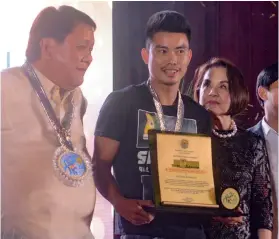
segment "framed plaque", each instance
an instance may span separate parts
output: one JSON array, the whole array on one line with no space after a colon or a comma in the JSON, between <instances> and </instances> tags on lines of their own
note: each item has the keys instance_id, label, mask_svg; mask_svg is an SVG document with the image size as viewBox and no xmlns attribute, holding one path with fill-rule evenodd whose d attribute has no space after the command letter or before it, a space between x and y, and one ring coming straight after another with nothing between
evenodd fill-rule
<instances>
[{"instance_id":1,"label":"framed plaque","mask_svg":"<svg viewBox=\"0 0 279 239\"><path fill-rule=\"evenodd\" d=\"M215 216L239 216L244 215L236 211L240 201L240 196L238 191L232 186L220 192L218 186L218 176L214 174L212 156L212 145L210 136L195 134L191 134L168 132L164 132L156 130L149 130L149 141L151 157L151 167L153 195L156 211L168 211L184 213L205 214Z\"/></svg>"}]
</instances>

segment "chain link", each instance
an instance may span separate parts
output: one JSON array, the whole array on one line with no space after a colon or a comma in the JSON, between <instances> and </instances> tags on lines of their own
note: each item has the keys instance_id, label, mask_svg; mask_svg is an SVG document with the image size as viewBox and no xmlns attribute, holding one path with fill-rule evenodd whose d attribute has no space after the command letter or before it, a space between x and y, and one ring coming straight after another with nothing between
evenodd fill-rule
<instances>
[{"instance_id":1,"label":"chain link","mask_svg":"<svg viewBox=\"0 0 279 239\"><path fill-rule=\"evenodd\" d=\"M184 115L184 104L181 95L180 91L178 91L178 97L177 116L177 120L174 129L167 129L166 126L164 118L163 110L158 96L154 89L152 88L151 84L150 79L148 79L147 84L151 93L153 97L153 99L157 113L160 125L160 130L165 131L171 131L180 132L182 128L182 126Z\"/></svg>"}]
</instances>

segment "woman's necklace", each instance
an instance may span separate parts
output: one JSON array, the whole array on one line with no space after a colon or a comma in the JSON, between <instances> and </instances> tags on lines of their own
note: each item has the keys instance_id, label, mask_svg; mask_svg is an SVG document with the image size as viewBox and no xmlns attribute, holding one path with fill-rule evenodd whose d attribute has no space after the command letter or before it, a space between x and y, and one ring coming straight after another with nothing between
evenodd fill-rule
<instances>
[{"instance_id":1,"label":"woman's necklace","mask_svg":"<svg viewBox=\"0 0 279 239\"><path fill-rule=\"evenodd\" d=\"M236 124L234 120L232 120L231 127L232 127L232 131L231 133L223 134L219 133L214 129L212 129L213 134L220 138L229 138L234 136L237 132L237 128Z\"/></svg>"}]
</instances>

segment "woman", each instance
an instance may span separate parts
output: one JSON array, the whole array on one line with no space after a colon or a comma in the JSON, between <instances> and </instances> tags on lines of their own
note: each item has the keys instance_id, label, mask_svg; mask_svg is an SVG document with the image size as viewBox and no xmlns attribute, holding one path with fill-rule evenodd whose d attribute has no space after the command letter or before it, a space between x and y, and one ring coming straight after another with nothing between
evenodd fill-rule
<instances>
[{"instance_id":1,"label":"woman","mask_svg":"<svg viewBox=\"0 0 279 239\"><path fill-rule=\"evenodd\" d=\"M232 238L243 239L250 238L257 235L261 239L267 239L271 238L272 222L272 208L268 161L265 147L262 139L248 132L237 127L234 117L244 111L248 104L249 98L249 94L242 75L238 68L227 60L219 58L214 58L197 69L194 79L194 98L210 112L212 113L213 122L212 141L214 156L214 167L217 173L221 191L227 187L233 185L238 191L240 195L240 204L238 210L243 212L249 216L234 218L216 218L212 222L211 226L208 230L209 238L218 239L228 239Z\"/></svg>"}]
</instances>

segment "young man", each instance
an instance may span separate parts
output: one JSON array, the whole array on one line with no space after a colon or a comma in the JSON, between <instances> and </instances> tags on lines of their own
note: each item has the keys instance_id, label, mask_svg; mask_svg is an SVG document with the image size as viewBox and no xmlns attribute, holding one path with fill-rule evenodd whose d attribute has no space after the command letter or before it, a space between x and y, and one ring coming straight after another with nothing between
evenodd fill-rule
<instances>
[{"instance_id":1,"label":"young man","mask_svg":"<svg viewBox=\"0 0 279 239\"><path fill-rule=\"evenodd\" d=\"M265 139L270 166L271 175L271 179L273 186L274 220L274 227L272 235L273 239L278 238L278 62L262 70L258 76L257 80L256 91L257 97L260 104L263 108L265 113L264 118L257 124L249 130L259 135Z\"/></svg>"},{"instance_id":2,"label":"young man","mask_svg":"<svg viewBox=\"0 0 279 239\"><path fill-rule=\"evenodd\" d=\"M93 179L90 173L89 156L85 147L85 138L82 123L82 119L86 109L86 102L79 87L83 81L84 75L92 60L91 52L94 45L94 32L96 28L96 24L88 15L69 6L62 6L57 9L53 7L49 7L41 11L33 23L26 52L27 62L21 67L17 67L4 70L1 74L2 115L1 122L2 152L2 177L1 208L2 212L1 239L8 239L22 238L31 239L92 239L93 235L89 230L95 203L95 187Z\"/></svg>"},{"instance_id":3,"label":"young man","mask_svg":"<svg viewBox=\"0 0 279 239\"><path fill-rule=\"evenodd\" d=\"M173 11L161 11L151 16L147 24L146 35L146 47L142 51L142 57L149 70L149 80L139 85L128 87L122 90L111 93L107 98L100 112L95 132L95 143L93 161L94 176L97 188L106 199L114 206L116 213L116 232L120 233L122 239L134 238L145 239L162 237L163 238L205 238L202 226L203 221L200 217L167 213L153 216L143 208L152 207L152 194L150 185L151 161L148 143L148 129L157 129L180 132L211 134L211 120L207 111L188 97L180 94L179 85L186 72L192 56L192 52L190 48L191 30L183 15ZM113 165L114 176L110 173Z\"/></svg>"}]
</instances>

